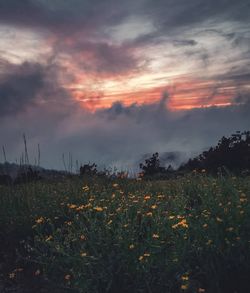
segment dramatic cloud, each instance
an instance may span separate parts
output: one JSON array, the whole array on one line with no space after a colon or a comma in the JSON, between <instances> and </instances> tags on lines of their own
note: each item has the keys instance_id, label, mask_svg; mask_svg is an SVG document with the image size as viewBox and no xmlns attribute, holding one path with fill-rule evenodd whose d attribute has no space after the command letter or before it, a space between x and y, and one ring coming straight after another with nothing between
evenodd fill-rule
<instances>
[{"instance_id":1,"label":"dramatic cloud","mask_svg":"<svg viewBox=\"0 0 250 293\"><path fill-rule=\"evenodd\" d=\"M109 108L100 110L94 113L87 112L72 105L69 113L67 105L60 105L60 109L53 103L40 106L34 105L32 110L13 119L5 117L1 122L0 136L6 139L4 143L8 157L13 160L20 157L23 149L22 140L22 134L25 130L28 140L28 145L32 160L36 155L36 145L40 144L42 151L42 164L48 167L63 168L62 159L62 154L72 153L74 158L82 162L95 161L101 166L114 165L132 170L139 166L134 164L145 154L150 154L157 151L163 154L167 152L181 152L183 160L189 156L199 152L213 144L224 135L229 135L235 131L247 129L250 124L250 104L240 104L236 106L203 108L180 112L173 112L164 107L169 98L165 96L158 103L126 106L119 102L115 103Z\"/></svg>"},{"instance_id":2,"label":"dramatic cloud","mask_svg":"<svg viewBox=\"0 0 250 293\"><path fill-rule=\"evenodd\" d=\"M11 64L7 62L2 62L2 70L3 68L9 73L2 73L0 76L0 119L6 115L10 115L11 117L16 114L21 113L27 109L28 107L41 105L45 103L53 103L61 104L66 102L70 102L71 97L70 97L69 93L59 86L56 73L57 73L58 68L51 65L42 66L42 64L25 62L20 65Z\"/></svg>"},{"instance_id":3,"label":"dramatic cloud","mask_svg":"<svg viewBox=\"0 0 250 293\"><path fill-rule=\"evenodd\" d=\"M37 94L44 86L44 81L43 70L39 64L34 64L24 63L22 66L18 67L12 72L5 76L0 80L0 115L15 114L15 113L23 110L27 104L33 103L35 99Z\"/></svg>"},{"instance_id":4,"label":"dramatic cloud","mask_svg":"<svg viewBox=\"0 0 250 293\"><path fill-rule=\"evenodd\" d=\"M119 3L114 0L109 0L105 1L99 0L92 1L86 0L71 0L70 2L66 0L55 1L39 0L25 0L21 1L15 0L8 0L10 1L0 0L0 18L2 23L8 24L21 25L25 26L51 30L56 33L62 33L60 34L71 33L77 31L85 31L90 30L91 32L102 25L113 25L120 22L125 17L132 12L133 8L137 5L131 0L126 1L126 3Z\"/></svg>"},{"instance_id":5,"label":"dramatic cloud","mask_svg":"<svg viewBox=\"0 0 250 293\"><path fill-rule=\"evenodd\" d=\"M31 151L39 142L42 146L44 166L61 167L61 154L70 152L81 161L95 161L99 163L132 166L135 161L146 153L176 151L192 154L214 143L222 136L235 131L249 128L250 78L249 71L250 61L250 5L249 1L213 0L205 2L201 0L130 0L124 1L104 0L0 0L0 131L1 143L5 144L9 157L13 160L21 154L23 148L20 139L24 131L27 135Z\"/></svg>"}]
</instances>

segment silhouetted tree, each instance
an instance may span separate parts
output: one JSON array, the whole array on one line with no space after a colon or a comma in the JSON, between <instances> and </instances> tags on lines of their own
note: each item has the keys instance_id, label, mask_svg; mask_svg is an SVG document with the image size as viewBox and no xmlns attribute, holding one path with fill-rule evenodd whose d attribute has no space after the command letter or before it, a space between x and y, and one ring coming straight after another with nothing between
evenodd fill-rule
<instances>
[{"instance_id":1,"label":"silhouetted tree","mask_svg":"<svg viewBox=\"0 0 250 293\"><path fill-rule=\"evenodd\" d=\"M197 157L189 160L189 161L179 169L185 169L190 170L199 169L197 170L204 169L209 172L214 173L224 169L237 172L245 170L250 170L250 131L242 132L238 131L229 137L222 137L217 146L209 148L209 150L205 151Z\"/></svg>"},{"instance_id":2,"label":"silhouetted tree","mask_svg":"<svg viewBox=\"0 0 250 293\"><path fill-rule=\"evenodd\" d=\"M84 164L84 165L80 167L80 175L87 175L92 176L97 174L97 166L94 162L93 164L87 163L89 164Z\"/></svg>"},{"instance_id":3,"label":"silhouetted tree","mask_svg":"<svg viewBox=\"0 0 250 293\"><path fill-rule=\"evenodd\" d=\"M144 164L142 163L141 162L140 167L142 170L143 176L152 176L160 173L164 173L166 172L166 168L165 167L161 167L160 164L159 156L158 152L157 152L153 154L151 158L147 159L146 159Z\"/></svg>"}]
</instances>

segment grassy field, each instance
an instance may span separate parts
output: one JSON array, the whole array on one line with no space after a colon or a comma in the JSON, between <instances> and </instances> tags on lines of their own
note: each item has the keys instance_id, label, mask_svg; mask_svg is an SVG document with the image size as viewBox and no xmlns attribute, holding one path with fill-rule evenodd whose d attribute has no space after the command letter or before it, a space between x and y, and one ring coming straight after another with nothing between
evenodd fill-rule
<instances>
[{"instance_id":1,"label":"grassy field","mask_svg":"<svg viewBox=\"0 0 250 293\"><path fill-rule=\"evenodd\" d=\"M149 181L130 179L120 179L112 180L101 178L89 179L69 178L61 182L39 182L11 187L0 187L0 239L1 243L0 268L0 292L13 292L112 292L116 293L131 292L190 292L231 293L250 292L249 278L250 274L250 178L230 177L216 179L205 174L190 174L182 178L165 181Z\"/></svg>"}]
</instances>

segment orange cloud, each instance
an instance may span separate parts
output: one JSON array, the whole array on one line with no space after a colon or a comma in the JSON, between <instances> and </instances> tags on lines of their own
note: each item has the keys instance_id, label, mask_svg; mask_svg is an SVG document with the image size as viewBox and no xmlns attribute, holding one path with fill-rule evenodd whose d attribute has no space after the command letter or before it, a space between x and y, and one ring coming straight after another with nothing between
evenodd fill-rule
<instances>
[{"instance_id":1,"label":"orange cloud","mask_svg":"<svg viewBox=\"0 0 250 293\"><path fill-rule=\"evenodd\" d=\"M233 86L229 86L223 83L218 85L212 80L207 81L191 80L177 80L173 82L171 87L167 86L161 86L144 89L135 90L131 89L126 90L126 88L121 89L113 87L112 89L105 91L95 89L88 91L80 88L78 89L74 89L73 94L76 100L80 102L82 106L92 111L97 109L110 107L114 102L119 101L123 102L125 106L135 103L141 104L146 103L153 103L160 99L164 92L168 92L169 96L167 103L167 107L171 110L182 110L202 107L219 106L226 106L232 104L237 89Z\"/></svg>"}]
</instances>

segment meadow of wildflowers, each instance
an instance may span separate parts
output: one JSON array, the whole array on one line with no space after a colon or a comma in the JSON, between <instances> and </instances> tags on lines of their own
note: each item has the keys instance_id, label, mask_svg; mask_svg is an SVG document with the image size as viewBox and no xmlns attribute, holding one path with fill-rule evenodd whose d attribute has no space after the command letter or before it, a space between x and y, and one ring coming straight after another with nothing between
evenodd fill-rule
<instances>
[{"instance_id":1,"label":"meadow of wildflowers","mask_svg":"<svg viewBox=\"0 0 250 293\"><path fill-rule=\"evenodd\" d=\"M216 178L196 173L177 179L162 181L148 181L132 179L70 178L62 182L39 182L11 187L0 187L1 269L0 281L7 288L27 288L20 292L167 292L250 293L249 279L250 273L250 208L249 204L250 188L250 178L226 177Z\"/></svg>"}]
</instances>

